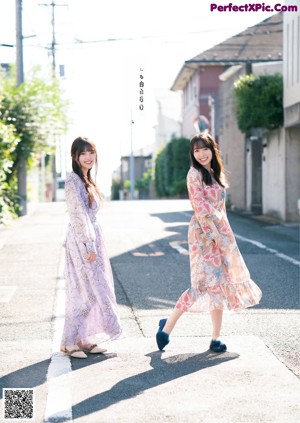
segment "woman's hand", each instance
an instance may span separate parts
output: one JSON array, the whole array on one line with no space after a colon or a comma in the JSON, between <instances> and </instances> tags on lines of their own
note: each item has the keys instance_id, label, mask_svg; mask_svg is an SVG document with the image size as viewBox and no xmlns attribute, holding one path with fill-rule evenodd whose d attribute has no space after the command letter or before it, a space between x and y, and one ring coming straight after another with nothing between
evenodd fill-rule
<instances>
[{"instance_id":1,"label":"woman's hand","mask_svg":"<svg viewBox=\"0 0 300 423\"><path fill-rule=\"evenodd\" d=\"M89 263L93 263L96 259L97 256L96 253L92 252L88 254L86 258L87 262Z\"/></svg>"},{"instance_id":2,"label":"woman's hand","mask_svg":"<svg viewBox=\"0 0 300 423\"><path fill-rule=\"evenodd\" d=\"M220 248L221 241L219 237L217 239L217 237L213 239L213 241L214 245L218 248Z\"/></svg>"}]
</instances>

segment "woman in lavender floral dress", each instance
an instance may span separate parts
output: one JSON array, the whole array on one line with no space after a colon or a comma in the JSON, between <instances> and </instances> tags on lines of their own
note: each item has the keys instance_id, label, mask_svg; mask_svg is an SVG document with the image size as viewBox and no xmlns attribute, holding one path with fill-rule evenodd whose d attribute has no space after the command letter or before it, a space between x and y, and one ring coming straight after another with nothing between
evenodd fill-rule
<instances>
[{"instance_id":1,"label":"woman in lavender floral dress","mask_svg":"<svg viewBox=\"0 0 300 423\"><path fill-rule=\"evenodd\" d=\"M156 337L158 347L161 351L169 342L169 336L177 321L184 312L210 312L212 324L212 339L210 345L210 350L216 352L226 352L226 345L218 339L221 330L223 311L224 309L237 311L258 304L262 294L260 289L250 278L250 274L240 253L233 233L227 218L225 204L225 190L226 184L217 145L211 136L207 133L199 133L192 138L190 145L190 151L191 167L187 176L187 183L189 196L194 213L190 222L188 235L189 245L191 280L191 287L180 296L173 311L168 319L161 319Z\"/></svg>"},{"instance_id":2,"label":"woman in lavender floral dress","mask_svg":"<svg viewBox=\"0 0 300 423\"><path fill-rule=\"evenodd\" d=\"M61 351L73 357L80 358L87 358L86 353L99 353L107 351L98 346L94 341L96 335L106 339L115 339L122 335L115 294L113 277L111 267L104 243L101 229L96 219L96 215L99 210L101 201L100 193L91 176L91 170L97 162L97 155L95 145L88 139L84 137L75 138L71 148L72 164L73 171L67 175L65 186L66 202L70 220L64 245L66 249L66 265L65 269L66 289L66 308L65 321L61 345Z\"/></svg>"}]
</instances>

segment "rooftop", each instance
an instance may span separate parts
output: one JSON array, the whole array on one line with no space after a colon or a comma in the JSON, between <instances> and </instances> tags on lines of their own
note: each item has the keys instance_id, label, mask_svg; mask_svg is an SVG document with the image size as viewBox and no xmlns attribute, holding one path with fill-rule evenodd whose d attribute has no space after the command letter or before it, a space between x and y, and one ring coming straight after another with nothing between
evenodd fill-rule
<instances>
[{"instance_id":1,"label":"rooftop","mask_svg":"<svg viewBox=\"0 0 300 423\"><path fill-rule=\"evenodd\" d=\"M246 63L253 63L277 61L282 61L283 47L283 17L282 13L278 13L253 26L248 28L244 31L205 51L185 62L174 82L171 88L174 91L183 90L191 77L200 66L214 66L219 65L228 66Z\"/></svg>"}]
</instances>

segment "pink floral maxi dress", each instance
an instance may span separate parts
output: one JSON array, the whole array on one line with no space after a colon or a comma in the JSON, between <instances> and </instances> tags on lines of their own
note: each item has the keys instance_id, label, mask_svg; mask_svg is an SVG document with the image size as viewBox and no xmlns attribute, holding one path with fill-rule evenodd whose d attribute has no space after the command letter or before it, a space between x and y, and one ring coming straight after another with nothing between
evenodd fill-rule
<instances>
[{"instance_id":1,"label":"pink floral maxi dress","mask_svg":"<svg viewBox=\"0 0 300 423\"><path fill-rule=\"evenodd\" d=\"M70 220L64 244L66 251L65 277L66 281L66 306L65 321L62 339L62 346L74 345L80 343L97 342L95 336L101 336L98 340L118 338L122 333L117 308L112 271L109 259L105 247L101 228L97 222L96 215L100 207L100 202L96 193L91 207L89 207L88 195L83 182L76 173L72 172L67 175L65 186L66 202ZM88 252L95 252L97 256L96 261L92 263L85 261Z\"/></svg>"},{"instance_id":2,"label":"pink floral maxi dress","mask_svg":"<svg viewBox=\"0 0 300 423\"><path fill-rule=\"evenodd\" d=\"M191 287L182 294L177 302L176 307L185 311L194 312L208 311L216 309L239 310L258 304L262 295L261 291L251 278L248 270L237 246L235 238L227 218L225 206L225 190L213 178L213 185L207 185L203 182L201 172L191 166L187 176L187 183L189 196L194 213L190 222L188 237L189 245L191 280ZM217 246L212 240L218 239Z\"/></svg>"}]
</instances>

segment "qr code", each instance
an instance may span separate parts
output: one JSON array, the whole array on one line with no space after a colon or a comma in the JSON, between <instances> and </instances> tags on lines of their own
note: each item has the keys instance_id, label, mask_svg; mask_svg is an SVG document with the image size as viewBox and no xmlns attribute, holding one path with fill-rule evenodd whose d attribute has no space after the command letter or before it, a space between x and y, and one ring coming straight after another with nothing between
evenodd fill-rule
<instances>
[{"instance_id":1,"label":"qr code","mask_svg":"<svg viewBox=\"0 0 300 423\"><path fill-rule=\"evenodd\" d=\"M34 389L3 389L4 407L4 420L8 421L13 419L34 420Z\"/></svg>"}]
</instances>

